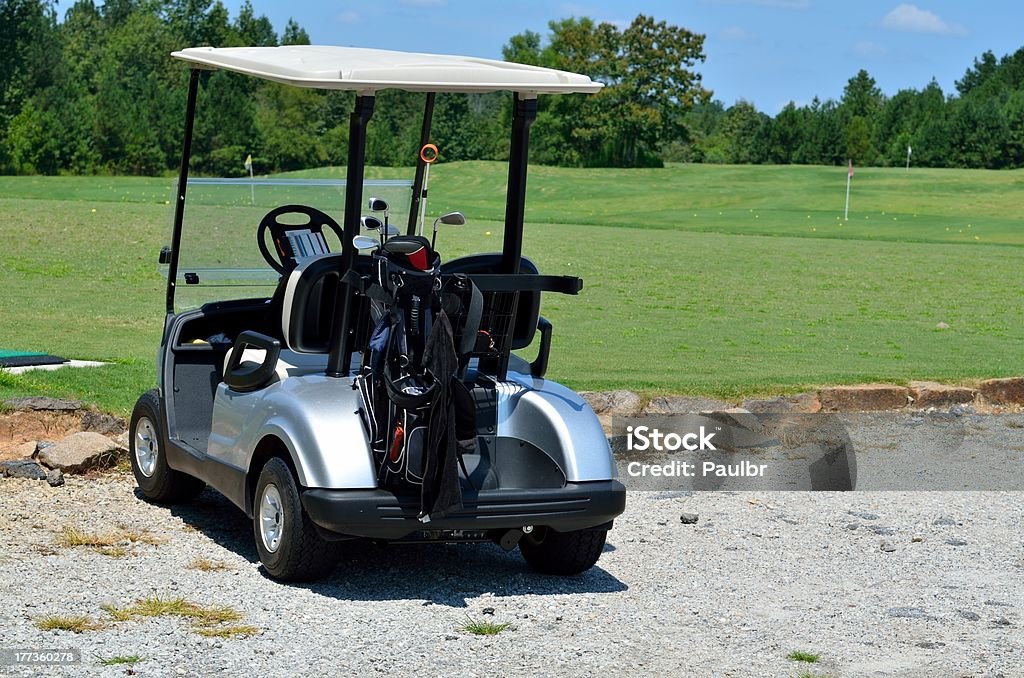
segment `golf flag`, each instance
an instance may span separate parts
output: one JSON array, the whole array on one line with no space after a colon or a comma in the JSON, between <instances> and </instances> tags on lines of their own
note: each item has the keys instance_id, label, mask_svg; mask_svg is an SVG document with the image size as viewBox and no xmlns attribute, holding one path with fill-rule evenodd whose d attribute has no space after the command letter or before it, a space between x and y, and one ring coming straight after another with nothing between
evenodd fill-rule
<instances>
[{"instance_id":1,"label":"golf flag","mask_svg":"<svg viewBox=\"0 0 1024 678\"><path fill-rule=\"evenodd\" d=\"M848 170L848 178L852 178L854 175L854 170L852 162L852 158L850 161L849 159Z\"/></svg>"},{"instance_id":2,"label":"golf flag","mask_svg":"<svg viewBox=\"0 0 1024 678\"><path fill-rule=\"evenodd\" d=\"M848 221L849 204L850 194L850 188L854 174L852 159L848 160L848 177L846 191L846 202L844 210L844 221Z\"/></svg>"},{"instance_id":3,"label":"golf flag","mask_svg":"<svg viewBox=\"0 0 1024 678\"><path fill-rule=\"evenodd\" d=\"M253 163L251 154L248 154L244 162L244 166L247 171L252 171Z\"/></svg>"}]
</instances>

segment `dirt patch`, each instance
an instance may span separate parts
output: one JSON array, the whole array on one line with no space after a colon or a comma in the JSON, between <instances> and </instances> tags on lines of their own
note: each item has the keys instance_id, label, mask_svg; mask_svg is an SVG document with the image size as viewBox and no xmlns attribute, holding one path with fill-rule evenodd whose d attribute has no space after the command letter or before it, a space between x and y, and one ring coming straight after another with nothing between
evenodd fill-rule
<instances>
[{"instance_id":1,"label":"dirt patch","mask_svg":"<svg viewBox=\"0 0 1024 678\"><path fill-rule=\"evenodd\" d=\"M59 440L71 434L82 430L82 418L78 413L68 412L34 411L17 411L0 414L0 460L8 460L24 457L18 450L25 442L44 440Z\"/></svg>"}]
</instances>

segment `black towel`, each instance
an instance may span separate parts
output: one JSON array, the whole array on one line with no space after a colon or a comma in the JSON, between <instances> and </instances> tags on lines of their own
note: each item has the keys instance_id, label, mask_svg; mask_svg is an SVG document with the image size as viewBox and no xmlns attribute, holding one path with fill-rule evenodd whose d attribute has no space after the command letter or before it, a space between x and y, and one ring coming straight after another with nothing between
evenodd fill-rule
<instances>
[{"instance_id":1,"label":"black towel","mask_svg":"<svg viewBox=\"0 0 1024 678\"><path fill-rule=\"evenodd\" d=\"M442 308L436 316L424 354L424 367L436 382L437 387L429 415L427 452L424 477L422 488L420 520L426 524L433 518L440 518L462 509L462 497L458 471L458 458L452 383L457 378L458 358L455 350L453 331L447 315Z\"/></svg>"}]
</instances>

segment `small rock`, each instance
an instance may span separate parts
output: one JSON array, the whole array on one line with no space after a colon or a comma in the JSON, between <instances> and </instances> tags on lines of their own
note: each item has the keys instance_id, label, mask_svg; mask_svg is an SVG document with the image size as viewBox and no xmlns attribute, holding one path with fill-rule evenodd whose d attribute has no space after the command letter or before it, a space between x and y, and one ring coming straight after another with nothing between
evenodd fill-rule
<instances>
[{"instance_id":1,"label":"small rock","mask_svg":"<svg viewBox=\"0 0 1024 678\"><path fill-rule=\"evenodd\" d=\"M846 525L846 529L851 531L855 531L856 530L860 527L859 523L850 523Z\"/></svg>"},{"instance_id":2,"label":"small rock","mask_svg":"<svg viewBox=\"0 0 1024 678\"><path fill-rule=\"evenodd\" d=\"M989 606L1002 607L1013 607L1013 604L1007 602L994 600L985 600L983 604Z\"/></svg>"},{"instance_id":3,"label":"small rock","mask_svg":"<svg viewBox=\"0 0 1024 678\"><path fill-rule=\"evenodd\" d=\"M871 521L880 519L879 515L867 512L848 511L849 514L862 519Z\"/></svg>"},{"instance_id":4,"label":"small rock","mask_svg":"<svg viewBox=\"0 0 1024 678\"><path fill-rule=\"evenodd\" d=\"M888 616L898 618L904 618L927 619L931 617L923 609L915 607L895 607L890 609L886 612Z\"/></svg>"},{"instance_id":5,"label":"small rock","mask_svg":"<svg viewBox=\"0 0 1024 678\"><path fill-rule=\"evenodd\" d=\"M37 462L30 460L17 460L15 461L6 461L0 462L0 476L4 476L16 478L25 478L35 480L40 480L46 478L46 472Z\"/></svg>"},{"instance_id":6,"label":"small rock","mask_svg":"<svg viewBox=\"0 0 1024 678\"><path fill-rule=\"evenodd\" d=\"M954 526L957 524L956 521L951 518L945 516L938 518L932 522L932 526Z\"/></svg>"},{"instance_id":7,"label":"small rock","mask_svg":"<svg viewBox=\"0 0 1024 678\"><path fill-rule=\"evenodd\" d=\"M69 473L81 473L105 465L112 465L119 447L108 438L95 432L79 432L71 435L59 442L40 451L38 457L40 462L50 468L58 468Z\"/></svg>"},{"instance_id":8,"label":"small rock","mask_svg":"<svg viewBox=\"0 0 1024 678\"><path fill-rule=\"evenodd\" d=\"M488 615L493 616L495 613L495 608L493 607L485 607L482 611L483 616L484 615Z\"/></svg>"},{"instance_id":9,"label":"small rock","mask_svg":"<svg viewBox=\"0 0 1024 678\"><path fill-rule=\"evenodd\" d=\"M682 524L695 524L698 522L699 518L698 514L692 513L682 513L680 516L680 520Z\"/></svg>"},{"instance_id":10,"label":"small rock","mask_svg":"<svg viewBox=\"0 0 1024 678\"><path fill-rule=\"evenodd\" d=\"M945 330L950 328L950 325L944 322L938 322L935 327L940 330Z\"/></svg>"},{"instance_id":11,"label":"small rock","mask_svg":"<svg viewBox=\"0 0 1024 678\"><path fill-rule=\"evenodd\" d=\"M949 539L944 542L949 545L957 547L961 546L965 546L969 543L963 539L955 538Z\"/></svg>"},{"instance_id":12,"label":"small rock","mask_svg":"<svg viewBox=\"0 0 1024 678\"><path fill-rule=\"evenodd\" d=\"M982 618L976 613L971 611L963 610L959 610L957 613L960 617L969 621L978 621Z\"/></svg>"},{"instance_id":13,"label":"small rock","mask_svg":"<svg viewBox=\"0 0 1024 678\"><path fill-rule=\"evenodd\" d=\"M891 541L882 539L880 542L880 550L884 552L894 552L897 550L895 545Z\"/></svg>"},{"instance_id":14,"label":"small rock","mask_svg":"<svg viewBox=\"0 0 1024 678\"><path fill-rule=\"evenodd\" d=\"M911 539L912 544L913 543L920 543L925 541L925 537L922 535L913 535Z\"/></svg>"},{"instance_id":15,"label":"small rock","mask_svg":"<svg viewBox=\"0 0 1024 678\"><path fill-rule=\"evenodd\" d=\"M51 469L46 475L46 480L51 487L58 487L65 484L65 480L63 472L59 469Z\"/></svg>"},{"instance_id":16,"label":"small rock","mask_svg":"<svg viewBox=\"0 0 1024 678\"><path fill-rule=\"evenodd\" d=\"M1011 626L1012 624L1010 620L1005 617L999 617L993 621L994 625L999 626Z\"/></svg>"},{"instance_id":17,"label":"small rock","mask_svg":"<svg viewBox=\"0 0 1024 678\"><path fill-rule=\"evenodd\" d=\"M93 431L105 435L118 435L126 431L126 423L123 419L106 414L93 410L89 410L82 415L81 420L81 426L83 431Z\"/></svg>"},{"instance_id":18,"label":"small rock","mask_svg":"<svg viewBox=\"0 0 1024 678\"><path fill-rule=\"evenodd\" d=\"M458 636L450 634L446 634L448 635L445 635L445 640L450 641L454 640L458 640Z\"/></svg>"},{"instance_id":19,"label":"small rock","mask_svg":"<svg viewBox=\"0 0 1024 678\"><path fill-rule=\"evenodd\" d=\"M890 527L873 525L867 528L873 533L877 535L884 536L890 536L894 534L894 530Z\"/></svg>"},{"instance_id":20,"label":"small rock","mask_svg":"<svg viewBox=\"0 0 1024 678\"><path fill-rule=\"evenodd\" d=\"M941 647L945 646L945 643L933 641L922 641L915 644L917 647L925 649L937 649Z\"/></svg>"}]
</instances>

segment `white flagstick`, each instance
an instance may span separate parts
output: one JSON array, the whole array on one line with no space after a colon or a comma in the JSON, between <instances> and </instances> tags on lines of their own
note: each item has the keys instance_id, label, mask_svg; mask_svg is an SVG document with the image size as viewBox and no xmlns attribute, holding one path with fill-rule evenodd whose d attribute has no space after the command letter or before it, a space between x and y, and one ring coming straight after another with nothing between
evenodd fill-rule
<instances>
[{"instance_id":1,"label":"white flagstick","mask_svg":"<svg viewBox=\"0 0 1024 678\"><path fill-rule=\"evenodd\" d=\"M844 213L844 221L848 221L849 200L850 196L850 189L853 173L853 169L852 160L850 160L848 166L848 177L846 193L846 203Z\"/></svg>"},{"instance_id":2,"label":"white flagstick","mask_svg":"<svg viewBox=\"0 0 1024 678\"><path fill-rule=\"evenodd\" d=\"M906 167L906 171L909 171L912 149L910 145L908 145L907 152Z\"/></svg>"},{"instance_id":3,"label":"white flagstick","mask_svg":"<svg viewBox=\"0 0 1024 678\"><path fill-rule=\"evenodd\" d=\"M251 153L246 157L245 166L249 173L250 177L251 205L255 204L254 194L253 173L253 165Z\"/></svg>"}]
</instances>

